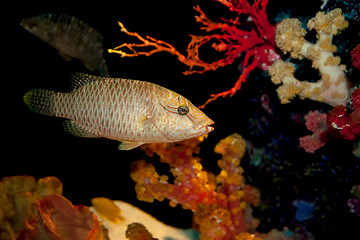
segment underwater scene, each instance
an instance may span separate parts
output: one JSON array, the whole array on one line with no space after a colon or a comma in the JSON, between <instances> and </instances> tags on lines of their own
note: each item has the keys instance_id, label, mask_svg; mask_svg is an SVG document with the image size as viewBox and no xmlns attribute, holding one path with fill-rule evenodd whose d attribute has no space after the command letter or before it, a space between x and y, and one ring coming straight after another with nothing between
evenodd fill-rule
<instances>
[{"instance_id":1,"label":"underwater scene","mask_svg":"<svg viewBox=\"0 0 360 240\"><path fill-rule=\"evenodd\" d=\"M70 2L65 1L12 3L10 9L4 9L4 50L3 109L4 149L0 171L0 240L31 240L35 239L78 240L152 240L259 240L360 239L360 4L358 0L312 0L296 1L274 0L233 0L122 1Z\"/></svg>"}]
</instances>

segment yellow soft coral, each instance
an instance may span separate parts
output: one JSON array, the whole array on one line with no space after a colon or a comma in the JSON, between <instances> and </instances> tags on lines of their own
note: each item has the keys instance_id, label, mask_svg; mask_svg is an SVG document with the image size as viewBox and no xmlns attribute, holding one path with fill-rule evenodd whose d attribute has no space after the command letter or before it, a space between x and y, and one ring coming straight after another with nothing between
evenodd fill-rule
<instances>
[{"instance_id":1,"label":"yellow soft coral","mask_svg":"<svg viewBox=\"0 0 360 240\"><path fill-rule=\"evenodd\" d=\"M332 37L348 26L348 23L342 14L341 9L335 9L328 13L318 12L315 17L309 20L307 26L310 29L315 29L317 33L317 43L311 43L305 40L306 30L301 27L301 22L297 19L292 18L284 20L277 25L276 30L276 45L285 53L289 53L292 58L300 59L307 58L313 62L312 67L319 70L321 77L317 82L301 81L294 77L295 68L292 63L286 62L280 59L276 61L273 65L269 67L269 73L274 84L283 84L276 90L282 104L289 103L291 99L297 95L301 98L305 98L329 104L333 106L338 105L345 105L349 91L350 85L344 72L344 67L340 65L340 58L333 55L337 48L332 43Z\"/></svg>"}]
</instances>

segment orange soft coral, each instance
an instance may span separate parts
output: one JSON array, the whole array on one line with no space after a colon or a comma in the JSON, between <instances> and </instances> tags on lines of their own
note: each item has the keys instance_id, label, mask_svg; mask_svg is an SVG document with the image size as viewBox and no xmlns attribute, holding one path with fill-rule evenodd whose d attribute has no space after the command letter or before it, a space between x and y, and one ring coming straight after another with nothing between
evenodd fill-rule
<instances>
[{"instance_id":1,"label":"orange soft coral","mask_svg":"<svg viewBox=\"0 0 360 240\"><path fill-rule=\"evenodd\" d=\"M36 181L34 177L25 175L21 175L19 176L10 176L2 178L0 182L0 239L16 239L19 233L25 228L26 222L30 221L36 213L35 205L36 201L50 194L62 194L63 188L61 181L55 177L47 177L41 178Z\"/></svg>"},{"instance_id":2,"label":"orange soft coral","mask_svg":"<svg viewBox=\"0 0 360 240\"><path fill-rule=\"evenodd\" d=\"M240 161L244 154L246 145L244 140L239 134L234 134L218 142L215 148L215 152L222 154L222 159L217 162L221 169L220 174L213 178L211 173L203 170L200 158L194 155L199 152L198 144L202 142L205 137L189 139L179 143L159 144L151 144L143 147L151 157L154 153L160 156L160 161L169 164L171 173L175 178L173 184L168 182L168 176L160 176L156 171L153 165L142 160L135 162L132 167L131 176L136 183L136 191L139 199L146 201L169 199L171 207L180 204L183 208L192 210L194 213L194 220L200 231L202 239L232 239L240 233L253 229L253 223L252 218L247 218L246 213L249 209L250 204L258 205L259 191L249 186L245 185L242 174L243 170L240 166Z\"/></svg>"},{"instance_id":3,"label":"orange soft coral","mask_svg":"<svg viewBox=\"0 0 360 240\"><path fill-rule=\"evenodd\" d=\"M77 206L72 205L70 201L60 195L52 194L37 201L36 208L37 213L32 220L28 223L23 231L17 239L22 240L52 239L61 240L69 239L76 240L109 240L105 230L100 222L98 221L96 216L86 207L81 205Z\"/></svg>"},{"instance_id":4,"label":"orange soft coral","mask_svg":"<svg viewBox=\"0 0 360 240\"><path fill-rule=\"evenodd\" d=\"M165 198L169 199L171 205L181 204L186 209L190 209L194 211L200 202L211 203L215 201L214 196L215 182L208 181L208 177L207 172L202 170L202 166L198 157L194 157L193 154L199 151L198 144L203 141L203 137L186 140L180 143L170 143L150 144L143 147L151 157L154 152L160 156L160 161L169 164L171 168L171 174L175 177L174 184L169 184L167 175L159 176L152 164L147 163L143 160L138 161L133 164L131 174L132 179L136 182L135 188L139 199L145 201L151 202L155 199L161 201Z\"/></svg>"}]
</instances>

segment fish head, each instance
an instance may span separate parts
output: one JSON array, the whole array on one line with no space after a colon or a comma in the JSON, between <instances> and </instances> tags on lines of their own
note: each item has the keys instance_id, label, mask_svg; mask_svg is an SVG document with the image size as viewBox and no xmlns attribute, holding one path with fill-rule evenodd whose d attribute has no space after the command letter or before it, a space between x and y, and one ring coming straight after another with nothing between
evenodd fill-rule
<instances>
[{"instance_id":1,"label":"fish head","mask_svg":"<svg viewBox=\"0 0 360 240\"><path fill-rule=\"evenodd\" d=\"M21 21L20 25L30 32L44 41L48 42L54 39L56 35L57 28L56 21L56 16L53 14L45 14L41 15L25 19Z\"/></svg>"},{"instance_id":2,"label":"fish head","mask_svg":"<svg viewBox=\"0 0 360 240\"><path fill-rule=\"evenodd\" d=\"M207 134L213 130L213 127L209 126L214 123L207 115L198 108L192 104L189 100L182 96L168 89L168 93L163 96L160 100L158 104L160 113L159 118L156 122L158 124L157 128L161 130L164 137L170 142L180 141L189 138L201 136Z\"/></svg>"}]
</instances>

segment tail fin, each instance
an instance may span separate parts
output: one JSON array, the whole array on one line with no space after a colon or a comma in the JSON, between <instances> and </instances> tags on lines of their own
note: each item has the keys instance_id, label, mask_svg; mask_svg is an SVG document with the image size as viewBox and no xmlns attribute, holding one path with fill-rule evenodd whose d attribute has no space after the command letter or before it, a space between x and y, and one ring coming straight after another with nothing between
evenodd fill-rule
<instances>
[{"instance_id":1,"label":"tail fin","mask_svg":"<svg viewBox=\"0 0 360 240\"><path fill-rule=\"evenodd\" d=\"M50 115L50 116L54 115L53 111L51 110L52 108L53 99L56 93L56 92L48 90L38 89L35 89L31 90L26 93L25 94L23 98L26 104L32 111L40 113L46 115Z\"/></svg>"}]
</instances>

